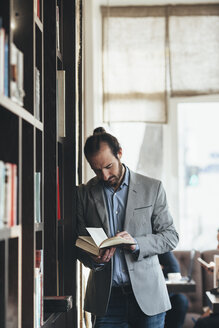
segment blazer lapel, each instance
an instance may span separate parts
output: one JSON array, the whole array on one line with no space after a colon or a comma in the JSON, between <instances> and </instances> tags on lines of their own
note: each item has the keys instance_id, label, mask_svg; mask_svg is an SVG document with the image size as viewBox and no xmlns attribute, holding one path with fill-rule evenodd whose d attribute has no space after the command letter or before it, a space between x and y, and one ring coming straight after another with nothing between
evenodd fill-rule
<instances>
[{"instance_id":1,"label":"blazer lapel","mask_svg":"<svg viewBox=\"0 0 219 328\"><path fill-rule=\"evenodd\" d=\"M99 182L92 187L91 191L94 201L97 211L99 215L100 220L107 235L108 236L110 235L110 231L109 222L108 218L107 207L105 203L104 193L102 185Z\"/></svg>"},{"instance_id":2,"label":"blazer lapel","mask_svg":"<svg viewBox=\"0 0 219 328\"><path fill-rule=\"evenodd\" d=\"M135 177L135 173L131 171L130 172L130 178L128 195L126 209L124 226L124 230L128 230L128 227L129 223L133 216L137 201L137 185L136 185L134 177Z\"/></svg>"}]
</instances>

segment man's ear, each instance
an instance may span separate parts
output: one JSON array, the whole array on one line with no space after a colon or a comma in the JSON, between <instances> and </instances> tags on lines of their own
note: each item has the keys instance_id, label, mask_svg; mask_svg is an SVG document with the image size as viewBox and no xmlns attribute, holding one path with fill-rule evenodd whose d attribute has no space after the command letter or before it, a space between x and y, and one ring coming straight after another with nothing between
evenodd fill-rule
<instances>
[{"instance_id":1,"label":"man's ear","mask_svg":"<svg viewBox=\"0 0 219 328\"><path fill-rule=\"evenodd\" d=\"M121 159L122 155L122 148L120 148L117 154L118 159Z\"/></svg>"}]
</instances>

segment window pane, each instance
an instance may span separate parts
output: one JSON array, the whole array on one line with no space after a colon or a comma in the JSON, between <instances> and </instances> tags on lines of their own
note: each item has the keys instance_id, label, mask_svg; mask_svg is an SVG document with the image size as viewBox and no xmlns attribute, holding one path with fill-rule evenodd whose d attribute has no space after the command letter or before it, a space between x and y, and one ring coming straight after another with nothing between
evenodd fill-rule
<instances>
[{"instance_id":1,"label":"window pane","mask_svg":"<svg viewBox=\"0 0 219 328\"><path fill-rule=\"evenodd\" d=\"M194 248L202 250L205 249L216 248L217 243L216 240L217 229L219 228L219 161L219 131L218 127L219 115L219 103L183 103L178 105L178 121L179 133L178 137L179 157L179 213L181 241L181 248Z\"/></svg>"},{"instance_id":2,"label":"window pane","mask_svg":"<svg viewBox=\"0 0 219 328\"><path fill-rule=\"evenodd\" d=\"M189 95L215 93L219 91L219 16L208 16L206 11L206 16L171 16L169 19L170 56L171 72L171 89L172 95Z\"/></svg>"}]
</instances>

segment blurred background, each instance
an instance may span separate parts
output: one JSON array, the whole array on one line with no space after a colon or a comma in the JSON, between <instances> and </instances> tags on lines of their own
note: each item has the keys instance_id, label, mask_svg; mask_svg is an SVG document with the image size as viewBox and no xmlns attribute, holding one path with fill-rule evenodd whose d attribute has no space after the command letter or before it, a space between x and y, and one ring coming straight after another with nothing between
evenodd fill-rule
<instances>
[{"instance_id":1,"label":"blurred background","mask_svg":"<svg viewBox=\"0 0 219 328\"><path fill-rule=\"evenodd\" d=\"M94 127L101 125L118 138L123 149L123 161L130 169L162 180L167 193L168 203L180 236L179 249L204 249L216 248L216 237L219 226L219 205L218 196L219 174L219 132L218 128L219 116L219 16L218 1L170 1L141 1L91 0L84 2L84 132L85 138L92 133ZM93 174L85 162L84 167L84 180L87 181Z\"/></svg>"}]
</instances>

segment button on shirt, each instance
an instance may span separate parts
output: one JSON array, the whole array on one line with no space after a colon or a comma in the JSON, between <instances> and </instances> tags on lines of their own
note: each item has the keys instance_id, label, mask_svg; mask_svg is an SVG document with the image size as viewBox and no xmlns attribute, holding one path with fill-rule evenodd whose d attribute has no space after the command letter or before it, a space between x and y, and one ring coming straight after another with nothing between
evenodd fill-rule
<instances>
[{"instance_id":1,"label":"button on shirt","mask_svg":"<svg viewBox=\"0 0 219 328\"><path fill-rule=\"evenodd\" d=\"M115 192L113 188L104 185L104 191L109 221L111 236L115 236L117 232L123 231L125 216L126 205L128 193L129 181L129 170L126 166L125 169L126 169L123 181L119 188ZM130 281L129 277L123 249L119 247L117 247L113 257L113 278L112 285L114 286L123 285L129 283Z\"/></svg>"}]
</instances>

